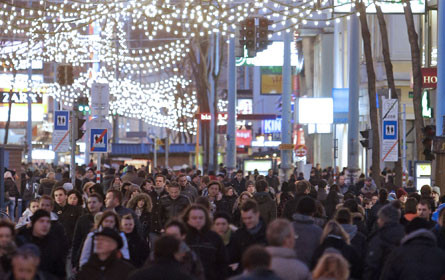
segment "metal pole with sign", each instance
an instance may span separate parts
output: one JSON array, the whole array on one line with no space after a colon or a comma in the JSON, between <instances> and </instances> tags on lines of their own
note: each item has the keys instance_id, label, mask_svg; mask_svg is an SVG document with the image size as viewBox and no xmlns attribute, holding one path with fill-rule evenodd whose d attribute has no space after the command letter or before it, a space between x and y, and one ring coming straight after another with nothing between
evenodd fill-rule
<instances>
[{"instance_id":1,"label":"metal pole with sign","mask_svg":"<svg viewBox=\"0 0 445 280\"><path fill-rule=\"evenodd\" d=\"M75 182L76 178L75 173L76 166L75 165L75 157L76 139L77 119L76 115L77 111L75 110L74 109L71 115L71 156L70 160L71 174L71 180L73 187L75 186ZM77 106L77 102L74 102L73 107L76 108Z\"/></svg>"},{"instance_id":2,"label":"metal pole with sign","mask_svg":"<svg viewBox=\"0 0 445 280\"><path fill-rule=\"evenodd\" d=\"M383 162L394 162L398 161L398 99L383 99L382 102L382 153L381 157Z\"/></svg>"}]
</instances>

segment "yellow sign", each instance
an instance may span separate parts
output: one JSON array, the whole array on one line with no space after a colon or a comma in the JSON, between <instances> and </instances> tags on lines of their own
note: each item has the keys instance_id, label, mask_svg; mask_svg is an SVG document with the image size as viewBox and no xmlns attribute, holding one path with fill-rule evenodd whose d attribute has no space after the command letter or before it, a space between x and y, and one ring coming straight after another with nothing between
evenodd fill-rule
<instances>
[{"instance_id":1,"label":"yellow sign","mask_svg":"<svg viewBox=\"0 0 445 280\"><path fill-rule=\"evenodd\" d=\"M261 81L261 93L264 94L281 94L282 90L282 76L280 73L279 75L273 74L262 74Z\"/></svg>"},{"instance_id":2,"label":"yellow sign","mask_svg":"<svg viewBox=\"0 0 445 280\"><path fill-rule=\"evenodd\" d=\"M278 148L280 149L278 150L293 150L295 146L294 144L280 144Z\"/></svg>"}]
</instances>

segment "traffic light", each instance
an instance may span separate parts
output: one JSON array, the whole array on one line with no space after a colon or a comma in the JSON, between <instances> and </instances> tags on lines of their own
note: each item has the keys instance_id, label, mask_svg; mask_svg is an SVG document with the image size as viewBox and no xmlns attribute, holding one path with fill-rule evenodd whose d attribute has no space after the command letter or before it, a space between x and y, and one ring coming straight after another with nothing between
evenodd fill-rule
<instances>
[{"instance_id":1,"label":"traffic light","mask_svg":"<svg viewBox=\"0 0 445 280\"><path fill-rule=\"evenodd\" d=\"M60 86L64 86L71 85L74 83L74 79L73 66L71 65L59 65L57 68L57 82L58 82Z\"/></svg>"},{"instance_id":2,"label":"traffic light","mask_svg":"<svg viewBox=\"0 0 445 280\"><path fill-rule=\"evenodd\" d=\"M269 40L269 34L273 33L273 31L269 30L269 26L273 24L273 21L266 18L259 18L259 23L257 31L257 51L262 51L268 48L266 47L272 43L273 42Z\"/></svg>"},{"instance_id":3,"label":"traffic light","mask_svg":"<svg viewBox=\"0 0 445 280\"><path fill-rule=\"evenodd\" d=\"M372 149L372 131L368 129L369 130L360 131L361 137L362 135L363 140L360 140L361 145L365 148L368 149Z\"/></svg>"},{"instance_id":4,"label":"traffic light","mask_svg":"<svg viewBox=\"0 0 445 280\"><path fill-rule=\"evenodd\" d=\"M77 127L75 132L78 133L75 136L76 141L81 139L85 133L85 129L84 131L83 126L86 121L86 120L81 118L77 118Z\"/></svg>"},{"instance_id":5,"label":"traffic light","mask_svg":"<svg viewBox=\"0 0 445 280\"><path fill-rule=\"evenodd\" d=\"M240 22L240 41L239 41L241 45L245 46L248 52L248 57L254 57L256 54L256 29L255 18L248 18L243 21Z\"/></svg>"},{"instance_id":6,"label":"traffic light","mask_svg":"<svg viewBox=\"0 0 445 280\"><path fill-rule=\"evenodd\" d=\"M88 97L79 97L77 103L77 110L83 114L85 115L86 113L90 111L89 102Z\"/></svg>"},{"instance_id":7,"label":"traffic light","mask_svg":"<svg viewBox=\"0 0 445 280\"><path fill-rule=\"evenodd\" d=\"M425 157L425 159L431 161L435 159L435 157L432 151L433 140L436 134L436 127L433 125L428 125L423 129L424 137L422 143L424 147L424 151L423 153Z\"/></svg>"}]
</instances>

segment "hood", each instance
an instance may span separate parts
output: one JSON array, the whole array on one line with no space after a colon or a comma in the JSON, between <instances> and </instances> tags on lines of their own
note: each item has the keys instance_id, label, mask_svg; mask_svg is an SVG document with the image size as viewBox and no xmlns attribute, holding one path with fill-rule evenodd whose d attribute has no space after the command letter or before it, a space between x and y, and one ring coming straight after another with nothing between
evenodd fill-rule
<instances>
[{"instance_id":1,"label":"hood","mask_svg":"<svg viewBox=\"0 0 445 280\"><path fill-rule=\"evenodd\" d=\"M45 178L44 178L40 180L40 184L55 184L56 182L56 181L51 179Z\"/></svg>"},{"instance_id":2,"label":"hood","mask_svg":"<svg viewBox=\"0 0 445 280\"><path fill-rule=\"evenodd\" d=\"M348 234L350 238L351 241L356 235L358 231L358 229L356 225L346 224L341 224L341 225L343 228Z\"/></svg>"},{"instance_id":3,"label":"hood","mask_svg":"<svg viewBox=\"0 0 445 280\"><path fill-rule=\"evenodd\" d=\"M314 224L314 218L310 216L300 214L296 213L292 215L292 218L295 222L300 223L310 224Z\"/></svg>"},{"instance_id":4,"label":"hood","mask_svg":"<svg viewBox=\"0 0 445 280\"><path fill-rule=\"evenodd\" d=\"M258 203L258 204L262 204L270 202L272 200L269 194L265 192L257 192L259 193L255 193L254 198Z\"/></svg>"},{"instance_id":5,"label":"hood","mask_svg":"<svg viewBox=\"0 0 445 280\"><path fill-rule=\"evenodd\" d=\"M295 259L296 257L296 253L294 249L287 248L281 247L269 246L265 248L271 256L272 257L286 258L291 259Z\"/></svg>"},{"instance_id":6,"label":"hood","mask_svg":"<svg viewBox=\"0 0 445 280\"><path fill-rule=\"evenodd\" d=\"M420 243L429 246L433 246L435 247L437 243L435 235L429 230L425 229L420 229L415 231L414 231L407 235L401 240L401 244L404 245L410 243Z\"/></svg>"}]
</instances>

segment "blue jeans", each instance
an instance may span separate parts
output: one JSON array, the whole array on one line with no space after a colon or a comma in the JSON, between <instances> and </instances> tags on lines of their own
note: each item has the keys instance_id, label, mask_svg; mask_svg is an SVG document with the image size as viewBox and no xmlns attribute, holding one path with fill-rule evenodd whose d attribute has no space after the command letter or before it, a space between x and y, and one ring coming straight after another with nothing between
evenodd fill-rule
<instances>
[{"instance_id":1,"label":"blue jeans","mask_svg":"<svg viewBox=\"0 0 445 280\"><path fill-rule=\"evenodd\" d=\"M8 212L9 217L10 216L11 221L15 222L15 212L16 204L16 200L15 198L10 199L12 198L10 198L8 203L7 201Z\"/></svg>"}]
</instances>

